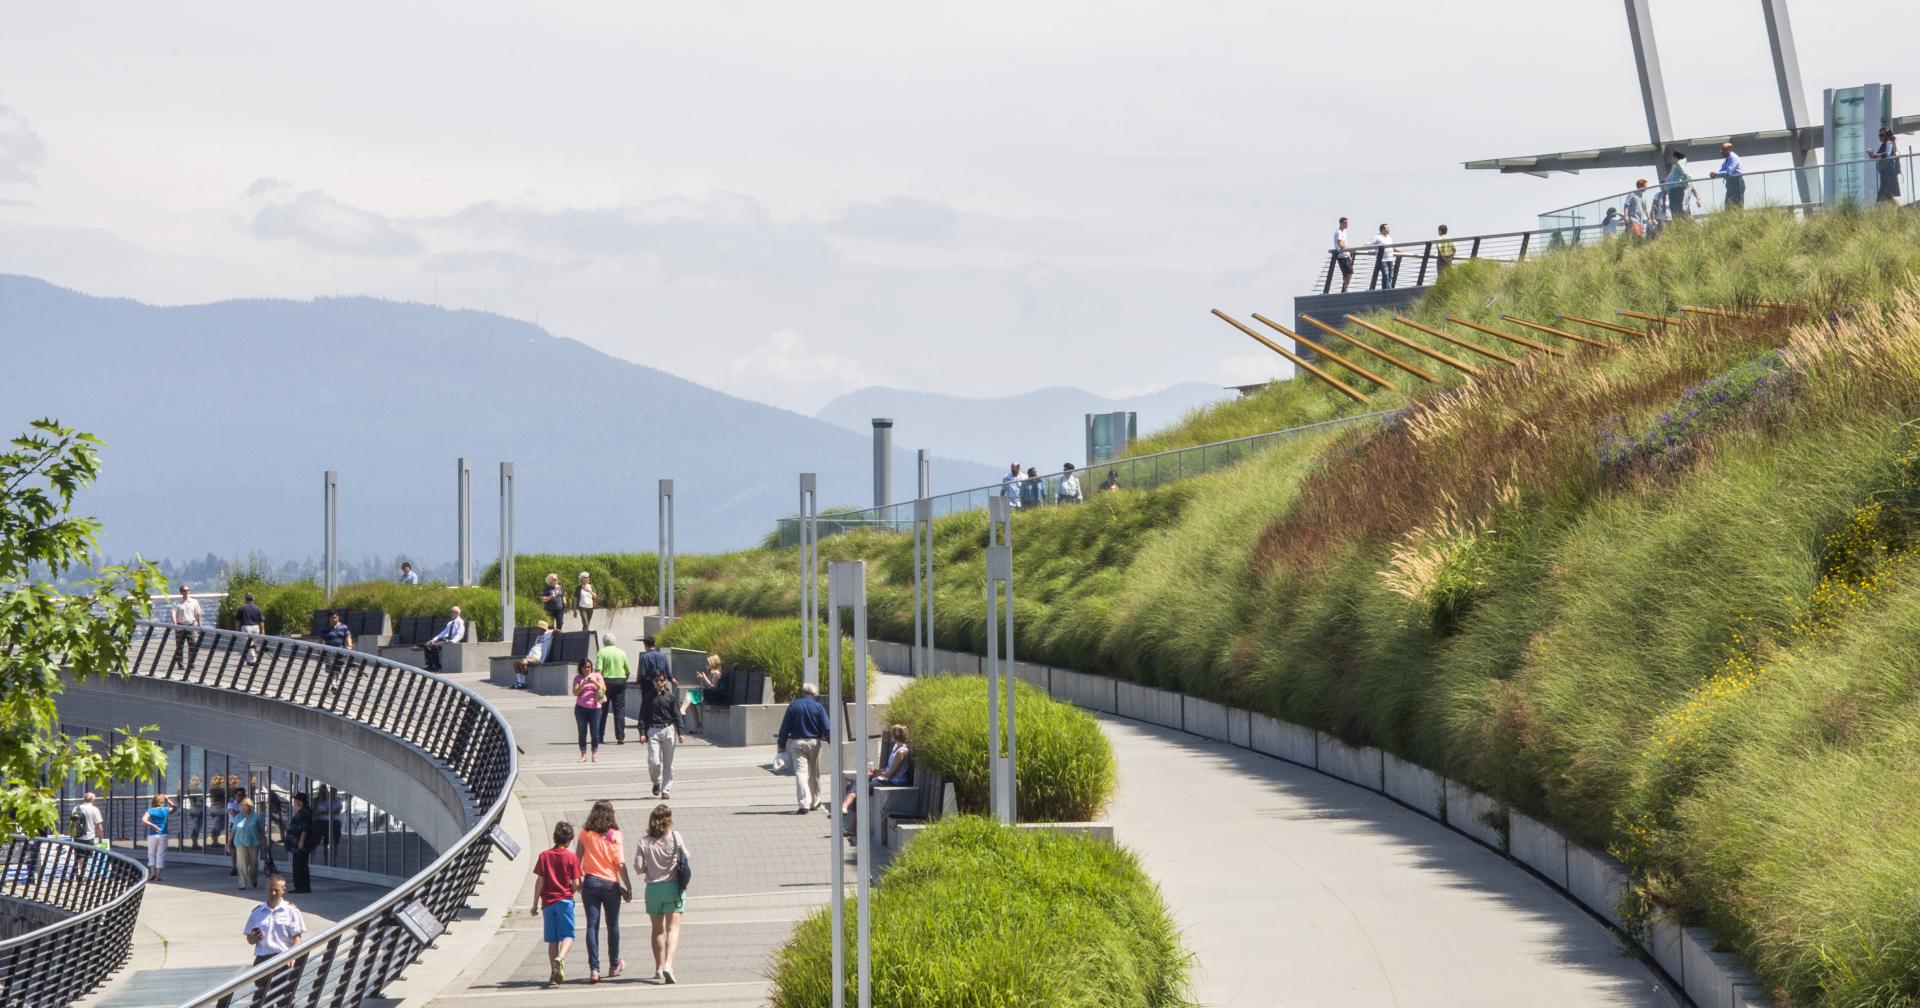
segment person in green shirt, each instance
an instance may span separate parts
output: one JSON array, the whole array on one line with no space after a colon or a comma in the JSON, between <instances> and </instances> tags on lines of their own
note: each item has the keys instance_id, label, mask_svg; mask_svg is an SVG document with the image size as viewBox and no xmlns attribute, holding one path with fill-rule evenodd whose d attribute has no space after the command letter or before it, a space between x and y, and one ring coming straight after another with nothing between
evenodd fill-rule
<instances>
[{"instance_id":1,"label":"person in green shirt","mask_svg":"<svg viewBox=\"0 0 1920 1008\"><path fill-rule=\"evenodd\" d=\"M601 718L612 717L616 745L624 745L627 690L630 667L627 657L610 635L595 656L595 666L606 682L609 702L600 707ZM600 731L603 738L605 727L604 722Z\"/></svg>"},{"instance_id":2,"label":"person in green shirt","mask_svg":"<svg viewBox=\"0 0 1920 1008\"><path fill-rule=\"evenodd\" d=\"M1451 266L1456 256L1457 251L1455 243L1448 237L1449 229L1447 225L1443 224L1438 226L1439 239L1433 247L1438 261L1436 274L1443 272Z\"/></svg>"}]
</instances>

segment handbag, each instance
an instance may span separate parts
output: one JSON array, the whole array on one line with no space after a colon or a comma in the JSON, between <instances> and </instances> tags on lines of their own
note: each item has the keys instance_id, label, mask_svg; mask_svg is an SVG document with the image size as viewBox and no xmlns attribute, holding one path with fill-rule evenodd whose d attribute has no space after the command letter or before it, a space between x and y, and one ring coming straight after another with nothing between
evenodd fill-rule
<instances>
[{"instance_id":1,"label":"handbag","mask_svg":"<svg viewBox=\"0 0 1920 1008\"><path fill-rule=\"evenodd\" d=\"M691 881L693 874L687 853L679 834L675 831L676 850L677 856L674 872L674 878L681 892L685 891Z\"/></svg>"},{"instance_id":2,"label":"handbag","mask_svg":"<svg viewBox=\"0 0 1920 1008\"><path fill-rule=\"evenodd\" d=\"M776 753L772 765L772 772L778 775L785 775L793 772L792 757L787 751L783 750Z\"/></svg>"}]
</instances>

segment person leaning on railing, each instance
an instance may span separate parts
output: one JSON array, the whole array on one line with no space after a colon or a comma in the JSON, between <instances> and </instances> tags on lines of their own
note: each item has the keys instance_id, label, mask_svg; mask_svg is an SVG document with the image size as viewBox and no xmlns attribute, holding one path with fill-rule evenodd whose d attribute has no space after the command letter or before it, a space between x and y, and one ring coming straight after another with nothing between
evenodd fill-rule
<instances>
[{"instance_id":1,"label":"person leaning on railing","mask_svg":"<svg viewBox=\"0 0 1920 1008\"><path fill-rule=\"evenodd\" d=\"M1876 148L1868 152L1868 158L1875 160L1878 174L1877 201L1898 202L1900 194L1899 175L1900 170L1894 133L1891 129L1882 128L1878 135L1880 142Z\"/></svg>"},{"instance_id":2,"label":"person leaning on railing","mask_svg":"<svg viewBox=\"0 0 1920 1008\"><path fill-rule=\"evenodd\" d=\"M1443 224L1438 226L1437 230L1439 238L1434 247L1437 263L1436 275L1443 272L1451 266L1457 253L1455 243L1447 237L1449 233L1448 225Z\"/></svg>"}]
</instances>

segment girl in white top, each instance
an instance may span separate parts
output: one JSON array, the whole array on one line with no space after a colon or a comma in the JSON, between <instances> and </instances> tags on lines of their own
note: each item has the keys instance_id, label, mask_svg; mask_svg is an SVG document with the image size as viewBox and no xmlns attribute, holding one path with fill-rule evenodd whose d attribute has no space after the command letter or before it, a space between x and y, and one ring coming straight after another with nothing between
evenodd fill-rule
<instances>
[{"instance_id":1,"label":"girl in white top","mask_svg":"<svg viewBox=\"0 0 1920 1008\"><path fill-rule=\"evenodd\" d=\"M672 827L672 810L663 802L652 811L646 832L635 847L634 868L643 875L646 908L651 924L651 945L656 966L656 978L668 984L676 983L672 960L678 944L681 917L685 907L685 894L676 877L684 845L680 836Z\"/></svg>"}]
</instances>

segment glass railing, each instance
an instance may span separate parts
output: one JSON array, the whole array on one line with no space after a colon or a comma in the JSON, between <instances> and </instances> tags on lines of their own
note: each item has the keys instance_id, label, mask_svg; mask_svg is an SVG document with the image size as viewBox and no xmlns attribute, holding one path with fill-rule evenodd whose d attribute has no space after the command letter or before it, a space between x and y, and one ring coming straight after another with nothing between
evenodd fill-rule
<instances>
[{"instance_id":1,"label":"glass railing","mask_svg":"<svg viewBox=\"0 0 1920 1008\"><path fill-rule=\"evenodd\" d=\"M1382 410L1219 442L1101 462L1072 472L1059 471L931 497L933 518L986 508L991 497L1008 496L1021 511L1072 505L1099 494L1151 488L1226 468L1288 438L1387 415ZM912 500L876 508L824 511L819 517L818 534L823 537L864 529L905 533L912 529L915 505ZM799 518L779 518L775 543L784 548L799 544Z\"/></svg>"},{"instance_id":2,"label":"glass railing","mask_svg":"<svg viewBox=\"0 0 1920 1008\"><path fill-rule=\"evenodd\" d=\"M1679 200L1687 214L1709 214L1737 205L1810 212L1822 209L1828 202L1828 183L1833 185L1833 202L1873 203L1879 199L1882 167L1878 160L1864 159L1803 168L1789 168L1746 173L1736 178L1707 178L1718 163L1694 165L1698 173ZM1632 233L1629 199L1639 195L1650 224L1657 228L1663 216L1658 205L1664 198L1670 207L1677 191L1652 178L1646 187L1619 193L1538 215L1539 229L1551 235L1564 235L1563 244L1582 244L1600 236ZM1915 153L1892 158L1899 181L1897 202L1904 205L1915 200ZM1608 226L1607 210L1615 211L1615 224Z\"/></svg>"}]
</instances>

